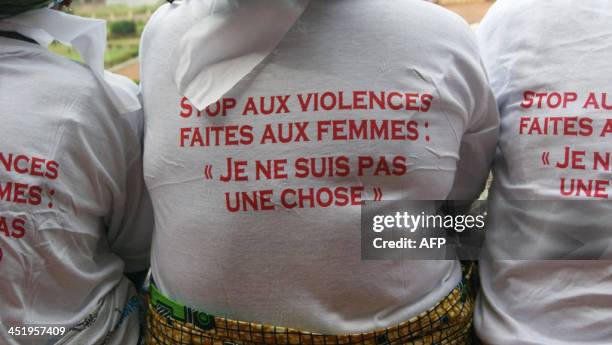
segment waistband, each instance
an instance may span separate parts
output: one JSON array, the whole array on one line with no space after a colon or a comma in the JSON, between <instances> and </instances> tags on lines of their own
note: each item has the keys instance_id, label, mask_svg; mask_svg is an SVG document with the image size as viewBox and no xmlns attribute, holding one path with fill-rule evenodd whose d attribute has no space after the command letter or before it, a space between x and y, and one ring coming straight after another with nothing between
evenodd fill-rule
<instances>
[{"instance_id":1,"label":"waistband","mask_svg":"<svg viewBox=\"0 0 612 345\"><path fill-rule=\"evenodd\" d=\"M253 322L238 321L204 312L178 303L165 296L152 283L150 287L150 298L146 340L148 344L190 345L195 344L218 345L388 345L421 344L468 345L471 333L473 305L474 300L467 282L470 277L471 270L466 270L463 281L435 306L408 320L394 326L362 333L329 335L310 332L287 327L269 325Z\"/></svg>"}]
</instances>

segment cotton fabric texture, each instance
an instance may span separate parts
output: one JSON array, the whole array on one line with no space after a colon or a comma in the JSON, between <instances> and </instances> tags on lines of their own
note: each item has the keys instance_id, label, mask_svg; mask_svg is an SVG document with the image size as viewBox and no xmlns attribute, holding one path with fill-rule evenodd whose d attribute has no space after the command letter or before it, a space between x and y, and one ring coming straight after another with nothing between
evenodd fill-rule
<instances>
[{"instance_id":1,"label":"cotton fabric texture","mask_svg":"<svg viewBox=\"0 0 612 345\"><path fill-rule=\"evenodd\" d=\"M44 45L0 37L0 107L2 111L0 131L0 185L2 192L0 203L0 248L3 254L0 263L0 342L11 345L60 343L65 345L86 344L135 344L138 339L138 315L133 310L134 286L123 277L124 272L138 272L148 268L152 221L150 204L142 176L142 111L120 111L122 102L115 103L107 91L109 87L93 68L58 56L48 51ZM53 27L53 23L63 24L54 13L41 11L31 15L43 26L33 27L34 21L20 21L19 16L0 22L4 30L11 30L44 42L46 37L61 34L62 28ZM10 326L49 325L67 327L67 336L14 338L8 334ZM118 82L124 83L123 93L136 89L124 79L116 78ZM89 40L90 48L96 48L100 42ZM75 23L68 18L64 28L70 28Z\"/></svg>"},{"instance_id":2,"label":"cotton fabric texture","mask_svg":"<svg viewBox=\"0 0 612 345\"><path fill-rule=\"evenodd\" d=\"M612 3L597 1L517 1L501 0L496 2L482 22L477 35L492 87L499 104L501 116L501 133L494 171L495 180L488 215L504 224L503 228L489 229L486 256L480 263L482 287L475 314L475 326L484 343L494 345L599 345L612 344L612 263L605 261L501 261L505 253L522 250L538 243L549 245L547 232L564 233L578 237L598 227L603 230L610 229L612 211L609 200L598 198L593 188L590 196L572 189L570 179L583 181L610 180L612 172L594 161L596 151L604 156L612 144L612 135L602 136L606 121L611 120L610 111L604 108L603 94L610 91L610 49ZM591 119L573 126L560 123L556 135L553 125L543 125L546 117ZM556 105L555 96L543 98L540 108L538 99L525 96L526 92L567 94L567 104ZM563 169L567 148L585 152L582 162ZM496 236L525 234L534 240L521 243L495 240ZM594 203L583 203L581 207L569 209L558 200L600 200ZM527 208L522 200L547 200L541 205L557 205L551 208ZM600 245L605 247L611 242L610 236L585 245ZM540 120L541 127L533 125L534 118ZM597 95L589 102L590 94Z\"/></svg>"},{"instance_id":3,"label":"cotton fabric texture","mask_svg":"<svg viewBox=\"0 0 612 345\"><path fill-rule=\"evenodd\" d=\"M152 272L160 292L179 303L228 318L328 334L360 333L396 325L434 306L458 284L462 275L457 261L362 261L360 255L360 206L356 198L340 195L350 188L364 199L382 195L386 199L448 199L467 200L477 198L487 177L497 135L498 113L481 64L473 33L461 18L435 5L420 1L311 1L297 21L266 58L221 97L230 110L211 117L205 110L199 116L195 106L179 92L176 71L190 69L178 63L196 64L208 58L208 40L192 40L190 49L191 59L185 59L181 41L213 13L216 1L186 1L162 6L151 19L143 35L141 51L141 79L146 117L144 166L146 183L154 204L156 225L152 253ZM298 94L305 103L309 93L343 94L345 100L397 92L401 94L392 101L397 106L400 98L417 97L416 103L398 108L344 109L310 108L302 111ZM396 140L334 139L316 128L328 120L382 126L395 120L403 130ZM396 162L397 174L357 170L360 157ZM285 167L269 178L255 174L255 159L265 166L269 160L287 161ZM231 44L261 18L255 17L214 39ZM287 132L289 126L294 126L293 139L286 143L263 141L265 131L278 130L279 124ZM244 172L249 179L225 178L228 160L248 162ZM236 197L253 197L253 191L267 191L263 201L236 207ZM328 204L329 193L318 201L303 196L309 192L336 190L335 205ZM211 131L230 131L238 125L244 133L220 137L218 143ZM276 102L270 115L261 114L261 96L269 109L272 97ZM419 125L418 138L405 133L408 122ZM202 80L201 89L217 90L214 81ZM250 96L260 111L246 110ZM317 163L318 176L311 174L311 157ZM338 175L327 168L321 177L322 164L332 164ZM298 139L296 123L304 130ZM210 32L203 31L197 37L210 37ZM216 110L214 102L208 109L211 114ZM434 98L427 110L428 95ZM227 61L218 61L222 70Z\"/></svg>"}]
</instances>

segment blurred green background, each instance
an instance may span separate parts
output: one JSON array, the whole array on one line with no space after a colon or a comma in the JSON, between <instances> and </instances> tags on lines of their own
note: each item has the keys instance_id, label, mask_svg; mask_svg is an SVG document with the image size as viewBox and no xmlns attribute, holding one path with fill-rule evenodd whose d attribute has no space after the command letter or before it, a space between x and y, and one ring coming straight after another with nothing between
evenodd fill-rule
<instances>
[{"instance_id":1,"label":"blurred green background","mask_svg":"<svg viewBox=\"0 0 612 345\"><path fill-rule=\"evenodd\" d=\"M85 17L103 19L107 21L108 36L107 41L107 48L105 56L105 67L127 76L138 81L138 65L136 59L138 55L140 37L147 21L154 12L165 1L161 0L75 0L66 12ZM55 42L50 46L51 51L81 62L78 52L72 48Z\"/></svg>"},{"instance_id":2,"label":"blurred green background","mask_svg":"<svg viewBox=\"0 0 612 345\"><path fill-rule=\"evenodd\" d=\"M116 73L124 75L137 82L139 81L139 66L137 61L140 37L147 21L159 6L163 4L165 0L74 0L68 12L80 16L103 19L107 20L108 44L105 56L105 67ZM457 13L465 18L468 23L473 24L478 23L491 5L491 0L434 0L433 2L443 6ZM50 49L59 54L76 60L80 60L78 53L71 48L54 42Z\"/></svg>"}]
</instances>

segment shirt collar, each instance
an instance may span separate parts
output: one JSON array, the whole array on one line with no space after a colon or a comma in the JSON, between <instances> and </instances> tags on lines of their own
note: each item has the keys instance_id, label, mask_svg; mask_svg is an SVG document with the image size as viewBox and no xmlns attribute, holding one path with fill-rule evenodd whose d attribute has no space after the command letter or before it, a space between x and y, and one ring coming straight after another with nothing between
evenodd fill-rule
<instances>
[{"instance_id":1,"label":"shirt collar","mask_svg":"<svg viewBox=\"0 0 612 345\"><path fill-rule=\"evenodd\" d=\"M137 86L127 79L109 73L104 70L104 55L106 47L106 24L104 20L84 18L49 9L41 9L31 11L12 17L0 20L0 30L17 32L36 41L43 47L47 47L55 40L72 47L78 51L85 64L87 65L104 88L107 94L117 109L121 113L131 112L139 110L141 106L137 96L138 92Z\"/></svg>"},{"instance_id":2,"label":"shirt collar","mask_svg":"<svg viewBox=\"0 0 612 345\"><path fill-rule=\"evenodd\" d=\"M187 31L176 47L179 58L175 66L175 81L181 94L186 96L200 111L218 100L263 61L277 46L303 13L311 0L215 0L205 7L197 1L187 1L175 4L178 6L190 6L190 10L200 11L202 20Z\"/></svg>"}]
</instances>

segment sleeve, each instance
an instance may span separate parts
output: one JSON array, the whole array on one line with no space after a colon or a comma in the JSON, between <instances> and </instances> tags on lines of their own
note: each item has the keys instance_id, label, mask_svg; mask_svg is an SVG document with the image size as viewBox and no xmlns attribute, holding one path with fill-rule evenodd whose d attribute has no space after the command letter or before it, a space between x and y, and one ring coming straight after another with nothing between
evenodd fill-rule
<instances>
[{"instance_id":1,"label":"sleeve","mask_svg":"<svg viewBox=\"0 0 612 345\"><path fill-rule=\"evenodd\" d=\"M143 152L142 148L144 119L143 110L122 115L126 135L125 142L127 155L125 168L120 174L119 183L114 192L107 236L111 251L123 259L125 266L124 273L132 273L146 270L150 265L150 251L154 221L151 201L143 177Z\"/></svg>"},{"instance_id":2,"label":"sleeve","mask_svg":"<svg viewBox=\"0 0 612 345\"><path fill-rule=\"evenodd\" d=\"M466 33L468 40L467 51L462 54L458 68L453 69L456 73L449 73L446 77L446 84L447 92L454 93L454 97L461 97L466 106L467 118L465 129L461 140L456 173L452 189L447 200L459 200L472 201L477 199L484 188L489 175L491 164L495 155L498 137L500 117L495 97L490 87L486 73L482 63L473 33L471 31Z\"/></svg>"},{"instance_id":3,"label":"sleeve","mask_svg":"<svg viewBox=\"0 0 612 345\"><path fill-rule=\"evenodd\" d=\"M511 17L515 22L520 16L516 17L512 8L518 6L507 1L497 1L490 9L480 24L476 32L477 41L484 67L488 76L490 85L500 107L505 102L504 91L508 85L510 80L509 66L512 62L512 57L505 53L517 49L516 44L516 40L508 37L507 22ZM500 60L501 55L504 55L503 61Z\"/></svg>"},{"instance_id":4,"label":"sleeve","mask_svg":"<svg viewBox=\"0 0 612 345\"><path fill-rule=\"evenodd\" d=\"M113 252L123 259L125 266L125 272L130 273L142 271L148 268L150 264L150 251L152 238L153 224L153 215L151 201L143 179L142 154L138 154L129 163L125 174L124 191L123 203L119 204L113 206L114 217L118 217L121 221L117 230L109 233L109 242L112 253Z\"/></svg>"}]
</instances>

